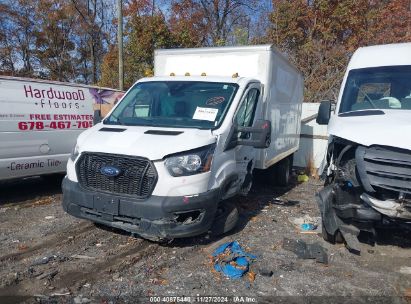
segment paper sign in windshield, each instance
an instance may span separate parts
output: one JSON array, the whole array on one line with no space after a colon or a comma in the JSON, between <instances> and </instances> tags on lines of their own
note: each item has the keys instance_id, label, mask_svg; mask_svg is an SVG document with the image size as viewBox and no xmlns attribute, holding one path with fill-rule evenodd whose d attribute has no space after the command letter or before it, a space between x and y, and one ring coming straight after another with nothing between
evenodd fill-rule
<instances>
[{"instance_id":1,"label":"paper sign in windshield","mask_svg":"<svg viewBox=\"0 0 411 304\"><path fill-rule=\"evenodd\" d=\"M218 111L218 109L212 108L197 107L195 112L193 116L193 119L200 120L205 120L214 122L216 118Z\"/></svg>"}]
</instances>

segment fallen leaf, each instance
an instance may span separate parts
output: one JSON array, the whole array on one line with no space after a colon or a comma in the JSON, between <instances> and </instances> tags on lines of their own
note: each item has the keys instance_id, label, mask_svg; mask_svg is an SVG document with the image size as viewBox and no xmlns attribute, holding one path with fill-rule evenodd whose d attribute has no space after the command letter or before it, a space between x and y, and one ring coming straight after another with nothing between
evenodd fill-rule
<instances>
[{"instance_id":1,"label":"fallen leaf","mask_svg":"<svg viewBox=\"0 0 411 304\"><path fill-rule=\"evenodd\" d=\"M24 244L20 244L19 246L18 244L18 250L27 250L29 247L28 246Z\"/></svg>"},{"instance_id":2,"label":"fallen leaf","mask_svg":"<svg viewBox=\"0 0 411 304\"><path fill-rule=\"evenodd\" d=\"M249 281L252 282L254 282L256 275L254 272L251 271L247 273Z\"/></svg>"}]
</instances>

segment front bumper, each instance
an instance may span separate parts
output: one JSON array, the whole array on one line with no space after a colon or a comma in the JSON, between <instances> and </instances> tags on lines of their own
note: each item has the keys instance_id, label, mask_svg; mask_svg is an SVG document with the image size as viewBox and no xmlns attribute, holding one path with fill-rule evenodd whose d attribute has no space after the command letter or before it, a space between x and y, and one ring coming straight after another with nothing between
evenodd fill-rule
<instances>
[{"instance_id":1,"label":"front bumper","mask_svg":"<svg viewBox=\"0 0 411 304\"><path fill-rule=\"evenodd\" d=\"M84 189L76 182L71 181L66 177L63 181L62 187L63 189L63 209L68 213L76 217L91 220L91 221L137 234L148 239L166 239L188 237L201 234L209 230L212 224L220 197L220 193L219 189L212 190L201 194L195 195L172 197L152 196L143 200L136 199L131 196L122 196L108 193L98 192L94 192Z\"/></svg>"}]
</instances>

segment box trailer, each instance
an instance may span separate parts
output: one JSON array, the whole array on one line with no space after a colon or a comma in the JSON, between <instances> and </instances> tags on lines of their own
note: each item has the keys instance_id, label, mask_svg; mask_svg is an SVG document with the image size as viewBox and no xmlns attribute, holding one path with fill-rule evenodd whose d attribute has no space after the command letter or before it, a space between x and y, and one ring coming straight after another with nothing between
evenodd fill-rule
<instances>
[{"instance_id":1,"label":"box trailer","mask_svg":"<svg viewBox=\"0 0 411 304\"><path fill-rule=\"evenodd\" d=\"M271 45L257 46L166 50L155 51L155 76L139 80L127 92L122 100L100 123L80 135L67 166L67 176L63 182L63 208L72 215L129 231L149 239L164 239L196 235L209 231L221 233L233 228L238 218L238 212L235 206L225 199L238 194L247 194L251 186L253 168L269 170L271 177L281 184L287 184L292 163L292 155L298 148L299 143L301 108L303 97L303 78L296 68L279 52Z\"/></svg>"},{"instance_id":2,"label":"box trailer","mask_svg":"<svg viewBox=\"0 0 411 304\"><path fill-rule=\"evenodd\" d=\"M65 173L67 160L79 134L86 129L92 127L94 110L109 111L116 101L120 99L124 92L111 89L66 83L4 76L0 76L0 180L4 180L31 176L58 173Z\"/></svg>"}]
</instances>

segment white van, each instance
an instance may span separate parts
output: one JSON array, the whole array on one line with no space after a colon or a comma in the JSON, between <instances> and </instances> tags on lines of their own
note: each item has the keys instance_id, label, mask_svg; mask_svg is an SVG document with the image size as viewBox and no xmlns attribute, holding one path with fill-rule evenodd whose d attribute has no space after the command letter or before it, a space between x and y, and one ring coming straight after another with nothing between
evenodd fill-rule
<instances>
[{"instance_id":1,"label":"white van","mask_svg":"<svg viewBox=\"0 0 411 304\"><path fill-rule=\"evenodd\" d=\"M81 132L93 126L93 110L108 111L124 93L111 89L66 83L54 82L23 78L0 76L0 180L5 180L30 176L58 173L64 173L67 165L67 160L78 136Z\"/></svg>"},{"instance_id":2,"label":"white van","mask_svg":"<svg viewBox=\"0 0 411 304\"><path fill-rule=\"evenodd\" d=\"M375 233L375 227L394 222L411 229L411 51L411 43L404 43L360 48L353 55L346 72L334 114L331 110L331 102L327 101L321 104L317 119L318 124L328 124L329 140L325 171L327 177L326 186L317 196L324 224L323 237L332 242L345 240L350 249L359 251L357 236L361 230Z\"/></svg>"},{"instance_id":3,"label":"white van","mask_svg":"<svg viewBox=\"0 0 411 304\"><path fill-rule=\"evenodd\" d=\"M67 166L67 175L63 182L63 207L69 214L128 231L153 240L192 236L211 230L216 233L226 232L234 226L238 217L237 209L225 199L240 193L246 194L251 186L253 168L266 169L276 165L273 174L277 174L281 183L287 183L292 162L292 155L299 147L300 120L303 97L303 77L272 45L259 46L161 50L155 52L155 77L141 79L126 93L122 100L101 123L82 133Z\"/></svg>"}]
</instances>

